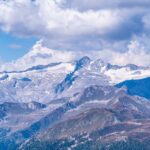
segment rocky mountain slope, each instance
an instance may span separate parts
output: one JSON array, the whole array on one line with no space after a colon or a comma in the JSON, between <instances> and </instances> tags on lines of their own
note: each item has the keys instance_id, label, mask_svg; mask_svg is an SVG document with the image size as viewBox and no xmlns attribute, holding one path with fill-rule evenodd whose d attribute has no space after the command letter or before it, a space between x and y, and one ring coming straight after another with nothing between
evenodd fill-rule
<instances>
[{"instance_id":1,"label":"rocky mountain slope","mask_svg":"<svg viewBox=\"0 0 150 150\"><path fill-rule=\"evenodd\" d=\"M125 145L129 143L137 147L141 146L146 149L150 148L149 140L150 134L149 130L150 124L150 103L148 95L149 80L150 72L150 68L133 65L119 66L103 62L101 59L94 60L86 56L78 60L66 62L62 59L55 62L47 61L40 61L47 56L47 51L42 52L38 50L38 55L35 50L23 57L30 57L34 55L40 57L39 62L36 59L36 63L24 68L1 71L0 76L0 149L34 149L40 149L43 143L52 149L56 150L67 149L83 149L87 147L87 145L98 145L95 149L102 148L107 150L112 145L117 144ZM54 56L49 52L48 58Z\"/></svg>"}]
</instances>

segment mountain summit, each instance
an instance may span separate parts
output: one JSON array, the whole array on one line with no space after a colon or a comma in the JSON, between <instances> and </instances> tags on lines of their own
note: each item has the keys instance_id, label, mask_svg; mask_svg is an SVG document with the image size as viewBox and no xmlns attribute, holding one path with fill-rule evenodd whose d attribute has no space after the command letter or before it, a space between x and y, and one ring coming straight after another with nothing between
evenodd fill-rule
<instances>
[{"instance_id":1,"label":"mountain summit","mask_svg":"<svg viewBox=\"0 0 150 150\"><path fill-rule=\"evenodd\" d=\"M136 139L138 144L140 140L146 147L150 147L147 143L150 134L148 128L150 124L150 102L147 88L150 87L146 84L149 83L150 69L149 67L143 67L130 64L131 65L120 66L107 63L100 59L93 59L86 56L82 57L78 60L72 60L69 53L69 59L61 58L60 52L55 51L55 52L44 49L40 51L41 47L41 43L38 43L29 53L15 63L26 63L25 67L3 71L0 74L0 128L0 135L2 135L0 139L0 149L12 150L20 149L24 150L29 149L36 148L40 150L42 144L46 150L50 147L55 150L57 148L64 147L64 150L70 148L76 150L82 145L85 148L90 141L90 146L98 144L100 146L108 147L111 143L127 141L124 143L128 145L128 140L132 137L134 145ZM55 63L55 56L57 60Z\"/></svg>"}]
</instances>

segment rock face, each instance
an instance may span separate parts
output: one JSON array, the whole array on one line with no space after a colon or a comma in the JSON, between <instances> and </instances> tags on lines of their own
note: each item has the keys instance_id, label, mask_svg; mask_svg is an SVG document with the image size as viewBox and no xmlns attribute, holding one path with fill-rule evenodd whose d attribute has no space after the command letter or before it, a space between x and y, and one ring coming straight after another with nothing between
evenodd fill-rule
<instances>
[{"instance_id":1,"label":"rock face","mask_svg":"<svg viewBox=\"0 0 150 150\"><path fill-rule=\"evenodd\" d=\"M57 122L56 120L52 122L46 127L45 132L39 132L38 136L34 137L29 141L25 144L21 145L20 149L25 149L30 148L37 142L41 143L50 144L49 146L54 146L54 141L56 145L54 149L59 145L60 150L63 142L67 146L63 149L78 149L78 147L83 146L82 148L86 148L89 141L91 145L98 142L99 146L106 146L105 148L112 143L117 143L123 141L127 142L130 138L135 140L139 142L137 146L141 141L143 149L145 146L147 150L150 145L148 143L150 134L149 130L150 124L150 102L147 100L143 100L137 97L128 96L124 90L120 90L116 88L109 86L93 86L86 88L83 92L79 93L77 97L62 107L61 108L61 113L58 113L60 108L50 114L57 114ZM95 150L99 149L98 148L92 148ZM49 119L53 116L49 115ZM93 97L94 94L97 97ZM95 93L99 93L98 95ZM39 147L40 150L40 144Z\"/></svg>"},{"instance_id":2,"label":"rock face","mask_svg":"<svg viewBox=\"0 0 150 150\"><path fill-rule=\"evenodd\" d=\"M148 100L147 103L139 101L138 98L128 96L122 91L117 91L119 90L112 87L107 87L91 86L93 87L86 88L83 92L79 97L79 98L72 102L74 108L71 109L64 114L58 123L57 123L48 129L43 136L47 139L52 139L50 140L57 139L66 138L78 134L82 133L86 133L88 134L92 132L92 131L105 129L106 127L111 128L112 126L112 133L119 131L128 130L128 127L134 130L134 126L140 126L140 122L139 121L143 119L149 119L150 107L149 109L150 104ZM99 93L99 95L96 95L95 92ZM107 93L103 92L107 89ZM93 98L93 94L97 96ZM107 135L107 131L105 134ZM90 93L89 91L90 88ZM114 125L114 130L113 128Z\"/></svg>"},{"instance_id":3,"label":"rock face","mask_svg":"<svg viewBox=\"0 0 150 150\"><path fill-rule=\"evenodd\" d=\"M119 66L108 64L99 59L100 60L93 61L88 57L84 57L79 60L74 62L59 63L55 63L44 65L33 66L28 69L17 71L6 71L1 73L0 78L0 149L10 150L23 149L42 149L41 145L47 149L53 150L86 149L98 150L101 148L106 149L120 145L132 147L150 149L149 139L150 135L149 129L150 125L150 103L148 95L149 78L144 79L140 79L141 76L149 76L149 68L134 66L136 65ZM131 77L136 79L134 81L130 81ZM125 76L121 75L125 72Z\"/></svg>"}]
</instances>

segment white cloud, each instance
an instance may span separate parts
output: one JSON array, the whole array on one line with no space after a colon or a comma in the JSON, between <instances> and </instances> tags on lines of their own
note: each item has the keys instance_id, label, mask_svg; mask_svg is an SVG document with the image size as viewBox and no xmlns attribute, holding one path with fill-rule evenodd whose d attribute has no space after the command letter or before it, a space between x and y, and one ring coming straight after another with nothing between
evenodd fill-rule
<instances>
[{"instance_id":1,"label":"white cloud","mask_svg":"<svg viewBox=\"0 0 150 150\"><path fill-rule=\"evenodd\" d=\"M13 32L17 34L23 35L27 35L32 34L36 36L47 36L54 37L59 35L60 38L65 36L70 38L71 36L75 36L92 33L104 34L110 30L111 30L113 26L117 26L120 21L122 21L121 17L118 14L118 12L113 12L110 10L103 10L95 12L96 11L81 12L71 9L61 9L54 0L48 1L50 0L42 0L44 1L37 0L36 2L32 2L29 0L13 0L15 1L5 2L1 4L0 5L0 23L3 30L9 32Z\"/></svg>"},{"instance_id":2,"label":"white cloud","mask_svg":"<svg viewBox=\"0 0 150 150\"><path fill-rule=\"evenodd\" d=\"M45 46L44 46L42 41L38 41L29 52L22 57L13 62L8 63L4 63L0 68L0 71L8 71L21 70L25 70L30 68L34 66L41 65L46 65L51 63L68 62L72 61L76 59L78 58L76 57L82 56L82 52L75 53L74 51L58 51L50 49Z\"/></svg>"},{"instance_id":3,"label":"white cloud","mask_svg":"<svg viewBox=\"0 0 150 150\"><path fill-rule=\"evenodd\" d=\"M92 60L101 59L107 63L115 64L121 66L128 64L135 64L141 66L150 66L150 53L142 46L136 41L132 41L128 46L126 52L112 51L112 49L105 49L101 51L89 51L88 53L85 51L68 51L64 50L60 51L49 49L48 47L44 46L42 41L38 41L29 52L22 57L15 61L10 63L5 63L0 67L0 71L7 71L20 70L24 70L32 67L33 66L42 65L46 65L51 63L68 62L72 62L76 60L78 60L84 56L89 56Z\"/></svg>"},{"instance_id":4,"label":"white cloud","mask_svg":"<svg viewBox=\"0 0 150 150\"><path fill-rule=\"evenodd\" d=\"M141 45L136 41L132 41L128 46L128 49L124 52L119 52L118 50L118 52L110 50L106 50L98 52L98 54L96 55L98 55L107 62L111 63L112 64L122 65L131 64L135 64L139 66L150 66L150 52L149 52Z\"/></svg>"},{"instance_id":5,"label":"white cloud","mask_svg":"<svg viewBox=\"0 0 150 150\"><path fill-rule=\"evenodd\" d=\"M9 32L18 36L32 36L37 37L44 40L45 47L43 51L43 47L39 50L45 53L44 51L48 51L48 49L56 49L75 50L70 52L66 51L56 51L54 55L56 59L63 61L63 57L61 60L60 58L63 54L64 60L68 60L74 59L76 55L80 56L85 55L96 55L101 58L105 60L115 64L119 64L134 63L140 65L150 65L148 61L150 57L148 52L149 48L149 27L150 23L149 19L150 13L149 9L150 5L150 0L130 0L125 1L119 0L91 0L93 1L85 0L63 0L33 0L35 1L27 0L11 0L7 1L0 1L0 29L6 32ZM35 56L29 57L27 55L20 59L16 65L13 64L16 68L19 63L23 66L27 64L32 64L36 65L37 63ZM136 40L136 39L146 45L144 49L134 43L134 48L129 47L127 50L126 45L129 41ZM36 56L45 64L47 63L48 59L43 60L44 57L51 57L52 50L49 50L49 55L40 54L40 52L37 53L41 55ZM81 52L77 50L92 50L90 51L83 51ZM141 40L144 35L144 41ZM76 53L73 51L77 51Z\"/></svg>"},{"instance_id":6,"label":"white cloud","mask_svg":"<svg viewBox=\"0 0 150 150\"><path fill-rule=\"evenodd\" d=\"M0 27L3 31L10 32L16 35L23 36L33 36L38 37L44 39L48 44L49 42L49 47L59 49L94 49L99 49L103 46L100 43L104 40L111 42L122 40L127 40L133 37L131 35L143 33L144 28L144 23L143 18L149 11L147 7L149 3L147 0L142 1L135 1L135 0L123 2L119 0L113 1L96 0L92 1L83 0L82 3L78 0L74 1L62 0L38 0L34 1L28 0L11 0L7 1L0 1ZM86 9L83 11L78 10L77 7L84 7L86 6L90 9ZM103 6L103 10L100 6L98 9L94 9L93 7L98 5ZM134 6L131 10L130 6ZM125 5L127 7L121 7ZM71 5L71 7L68 6Z\"/></svg>"}]
</instances>

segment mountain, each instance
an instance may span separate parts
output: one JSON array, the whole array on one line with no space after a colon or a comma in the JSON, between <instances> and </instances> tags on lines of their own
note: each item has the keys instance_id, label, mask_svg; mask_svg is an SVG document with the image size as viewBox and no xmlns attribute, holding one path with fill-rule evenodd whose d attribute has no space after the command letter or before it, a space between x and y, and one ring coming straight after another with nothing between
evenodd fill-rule
<instances>
[{"instance_id":1,"label":"mountain","mask_svg":"<svg viewBox=\"0 0 150 150\"><path fill-rule=\"evenodd\" d=\"M148 77L149 78L145 78L137 80L128 80L120 83L115 86L119 88L124 87L128 88L127 89L127 93L131 95L136 95L147 98L148 99L150 99L150 91L149 93L150 85L150 78Z\"/></svg>"},{"instance_id":2,"label":"mountain","mask_svg":"<svg viewBox=\"0 0 150 150\"><path fill-rule=\"evenodd\" d=\"M145 78L150 76L150 68L146 67L140 67L131 65L123 66L112 65L104 62L100 59L96 60L92 60L88 57L84 57L79 60L71 62L56 62L34 66L34 64L28 68L19 70L14 70L12 71L6 70L0 73L0 90L1 88L0 97L0 103L7 102L30 102L35 101L41 103L47 103L52 100L58 98L72 96L74 93L74 91L78 92L84 88L94 84L99 85L111 85L113 86L126 80L139 79Z\"/></svg>"},{"instance_id":3,"label":"mountain","mask_svg":"<svg viewBox=\"0 0 150 150\"><path fill-rule=\"evenodd\" d=\"M39 104L40 107L36 107L30 110L30 107L12 104L3 104L3 107L7 108L7 117L2 118L1 125L6 127L1 132L5 138L1 139L0 145L3 149L7 149L13 143L24 142L18 147L21 149L31 149L27 147L33 145L32 141L48 142L48 143L65 140L69 142L71 138L72 140L70 147L73 146L75 141L77 141L78 145L82 145L83 139L87 143L90 138L90 142L94 141L105 144L110 143L116 141L120 141L125 140L129 137L135 139L137 138L145 143L145 141L149 139L149 135L148 131L150 114L150 102L141 98L136 97L128 96L125 91L111 86L99 86L95 86L91 86L84 89L79 93L76 94L68 99L60 99L52 102L47 106ZM144 140L143 137L138 136L144 134ZM23 107L21 112L19 107ZM24 113L23 108L26 108ZM17 110L19 114L15 111L13 110ZM36 115L39 118L35 118ZM30 139L29 141L26 139ZM27 140L27 142L23 143ZM9 110L11 113L10 115ZM68 147L64 148L67 149Z\"/></svg>"},{"instance_id":4,"label":"mountain","mask_svg":"<svg viewBox=\"0 0 150 150\"><path fill-rule=\"evenodd\" d=\"M107 146L113 143L117 142L126 141L131 138L138 141L138 143L144 143L145 147L149 147L148 141L150 133L148 131L150 123L149 119L150 117L150 102L141 98L129 96L122 90L109 86L91 86L78 93L75 97L71 98L66 102L62 105L51 111L49 110L48 114L44 116L40 119L36 121L29 126L14 133L8 139L19 141L23 141L30 138L24 144L19 145L19 149L31 149L37 146L36 149L40 149L40 144L49 143L51 147L61 149L61 144L65 145L65 149L76 149L81 146L85 147L87 142L94 143L94 142L102 146ZM62 104L62 100L57 100L57 104L58 103ZM6 146L4 140L0 145ZM56 143L59 145L54 145L51 143ZM8 149L5 146L4 149ZM8 141L7 144L8 147Z\"/></svg>"},{"instance_id":5,"label":"mountain","mask_svg":"<svg viewBox=\"0 0 150 150\"><path fill-rule=\"evenodd\" d=\"M149 139L150 135L149 129L150 123L150 103L148 93L149 86L150 68L148 67L137 66L132 64L120 66L107 63L100 59L93 59L85 56L77 60L70 59L70 53L68 60L63 58L59 59L54 52L45 50L41 51L39 47L35 47L35 48L18 61L14 63L12 69L1 70L0 77L0 149L10 150L23 149L42 149L41 145L47 149L62 150L73 149L86 149L90 148L94 150L115 148L120 150L120 147L131 147L142 148L148 150L150 147ZM20 67L16 64L21 63L25 62L26 66Z\"/></svg>"}]
</instances>

